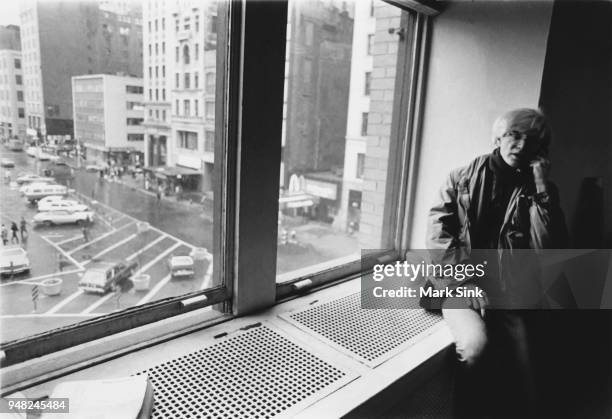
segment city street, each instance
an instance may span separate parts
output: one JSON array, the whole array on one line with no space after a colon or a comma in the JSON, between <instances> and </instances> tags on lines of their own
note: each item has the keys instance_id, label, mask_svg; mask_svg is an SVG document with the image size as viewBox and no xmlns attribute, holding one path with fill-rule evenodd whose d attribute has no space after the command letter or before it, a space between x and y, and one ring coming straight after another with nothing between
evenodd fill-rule
<instances>
[{"instance_id":1,"label":"city street","mask_svg":"<svg viewBox=\"0 0 612 419\"><path fill-rule=\"evenodd\" d=\"M209 247L212 231L210 221L199 215L196 207L191 211L178 204L163 200L158 204L155 197L104 181L99 181L94 174L78 170L70 197L88 205L95 213L94 221L88 232L89 240L85 243L80 226L68 225L34 228L30 220L36 213L36 207L28 203L14 186L10 187L5 181L7 169L2 168L2 177L0 213L4 224L9 227L11 221L19 222L22 216L28 221L29 238L21 245L27 250L31 265L31 273L2 278L0 297L1 340L5 342L42 332L114 311L160 299L200 290L211 286L212 257L209 253L205 260L195 262L195 274L193 278L171 279L167 262L170 255L188 255L196 247ZM151 277L148 291L136 291L132 288L122 292L110 292L104 295L83 293L77 286L81 274L93 261L135 261L139 264L135 275L145 274ZM3 149L0 156L14 160L17 167L9 169L13 180L21 172L39 172L43 163L18 152L9 152ZM50 277L63 279L62 292L55 296L46 296L40 289L35 311L32 296L32 287ZM82 193L90 187L97 188L96 196L100 202ZM176 222L188 216L191 223ZM149 221L148 228L142 221Z\"/></svg>"}]
</instances>

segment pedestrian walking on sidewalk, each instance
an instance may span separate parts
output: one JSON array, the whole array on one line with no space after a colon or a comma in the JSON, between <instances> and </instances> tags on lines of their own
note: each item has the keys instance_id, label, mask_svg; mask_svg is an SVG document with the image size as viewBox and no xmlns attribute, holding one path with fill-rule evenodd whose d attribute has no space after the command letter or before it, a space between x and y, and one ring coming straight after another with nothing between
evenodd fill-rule
<instances>
[{"instance_id":1,"label":"pedestrian walking on sidewalk","mask_svg":"<svg viewBox=\"0 0 612 419\"><path fill-rule=\"evenodd\" d=\"M1 233L0 233L3 245L6 246L8 242L8 230L7 230L5 225L3 223L1 226Z\"/></svg>"},{"instance_id":2,"label":"pedestrian walking on sidewalk","mask_svg":"<svg viewBox=\"0 0 612 419\"><path fill-rule=\"evenodd\" d=\"M20 223L20 233L22 242L26 240L25 239L28 233L27 230L27 223L22 215Z\"/></svg>"},{"instance_id":3,"label":"pedestrian walking on sidewalk","mask_svg":"<svg viewBox=\"0 0 612 419\"><path fill-rule=\"evenodd\" d=\"M82 227L82 233L84 242L87 243L89 241L88 234L88 229L86 224L85 223Z\"/></svg>"},{"instance_id":4,"label":"pedestrian walking on sidewalk","mask_svg":"<svg viewBox=\"0 0 612 419\"><path fill-rule=\"evenodd\" d=\"M19 243L19 238L17 234L17 233L19 230L19 228L15 222L12 222L11 225L12 236L11 237L11 243L12 245L15 241L18 245Z\"/></svg>"},{"instance_id":5,"label":"pedestrian walking on sidewalk","mask_svg":"<svg viewBox=\"0 0 612 419\"><path fill-rule=\"evenodd\" d=\"M160 184L157 189L156 195L157 199L157 204L159 207L161 203L162 187Z\"/></svg>"}]
</instances>

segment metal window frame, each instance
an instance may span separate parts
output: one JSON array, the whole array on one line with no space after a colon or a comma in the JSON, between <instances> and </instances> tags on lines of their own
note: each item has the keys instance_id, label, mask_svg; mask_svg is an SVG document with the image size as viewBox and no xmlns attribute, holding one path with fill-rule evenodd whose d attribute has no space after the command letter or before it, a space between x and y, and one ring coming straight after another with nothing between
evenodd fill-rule
<instances>
[{"instance_id":1,"label":"metal window frame","mask_svg":"<svg viewBox=\"0 0 612 419\"><path fill-rule=\"evenodd\" d=\"M428 40L428 24L430 17L413 9L392 1L387 1L390 5L396 6L403 10L400 27L405 28L403 34L406 42L398 50L395 84L394 106L393 110L388 172L391 174L386 183L386 200L397 205L386 205L382 219L394 221L384 225L382 238L392 238L392 242L388 243L387 250L365 256L360 260L328 268L320 272L298 276L277 285L277 301L297 296L309 290L331 285L351 279L371 270L376 263L390 262L402 259L408 249L412 215L420 140L420 123L424 90L423 85L425 74L426 47Z\"/></svg>"}]
</instances>

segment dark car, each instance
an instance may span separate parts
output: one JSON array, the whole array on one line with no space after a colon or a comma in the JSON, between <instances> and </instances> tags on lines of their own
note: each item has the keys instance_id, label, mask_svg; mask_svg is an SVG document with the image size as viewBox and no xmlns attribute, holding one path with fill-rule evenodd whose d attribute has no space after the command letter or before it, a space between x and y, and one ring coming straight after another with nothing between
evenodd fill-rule
<instances>
[{"instance_id":1,"label":"dark car","mask_svg":"<svg viewBox=\"0 0 612 419\"><path fill-rule=\"evenodd\" d=\"M104 294L112 290L115 286L119 285L133 275L137 268L137 263L123 261L119 262L107 261L93 262L88 269L84 273L79 281L78 286L82 291L87 292Z\"/></svg>"}]
</instances>

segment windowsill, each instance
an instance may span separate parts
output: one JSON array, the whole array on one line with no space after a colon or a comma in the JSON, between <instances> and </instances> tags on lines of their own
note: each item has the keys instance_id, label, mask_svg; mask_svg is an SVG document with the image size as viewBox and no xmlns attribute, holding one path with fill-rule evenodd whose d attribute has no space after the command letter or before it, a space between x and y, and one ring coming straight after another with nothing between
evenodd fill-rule
<instances>
[{"instance_id":1,"label":"windowsill","mask_svg":"<svg viewBox=\"0 0 612 419\"><path fill-rule=\"evenodd\" d=\"M298 413L296 417L341 417L383 391L421 365L445 349L453 342L448 330L443 322L439 322L419 335L412 345L373 368L338 350L307 332L280 318L281 314L300 309L318 302L332 300L344 297L359 291L360 278L353 280L306 295L277 305L258 314L238 318L161 343L135 351L64 376L26 389L21 391L29 398L38 398L49 395L54 386L62 381L122 377L142 371L167 361L193 352L215 342L214 336L224 333L232 333L246 326L261 322L276 328L306 349L316 354L322 359L332 365L338 365L359 376L336 391L318 398L315 402ZM68 357L71 351L66 351Z\"/></svg>"}]
</instances>

